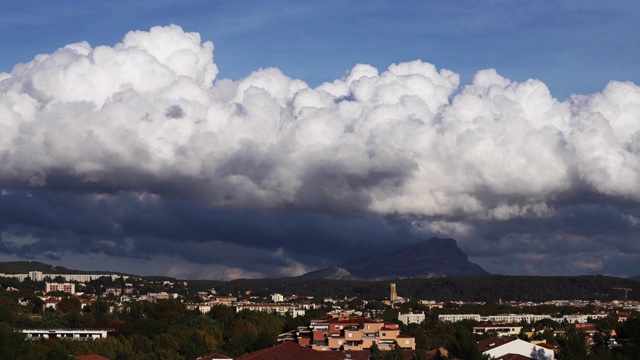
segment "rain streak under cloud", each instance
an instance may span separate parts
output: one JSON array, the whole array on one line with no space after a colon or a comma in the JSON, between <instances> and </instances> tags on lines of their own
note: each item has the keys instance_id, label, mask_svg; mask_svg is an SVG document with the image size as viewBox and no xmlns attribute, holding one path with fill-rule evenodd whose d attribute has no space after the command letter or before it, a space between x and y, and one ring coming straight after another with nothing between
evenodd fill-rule
<instances>
[{"instance_id":1,"label":"rain streak under cloud","mask_svg":"<svg viewBox=\"0 0 640 360\"><path fill-rule=\"evenodd\" d=\"M562 103L556 100L542 81L511 82L492 69L477 71L470 84L460 84L460 75L420 60L393 64L383 71L362 63L354 66L343 78L313 88L275 68L259 69L241 80L218 79L212 43L174 25L130 32L114 47L75 43L15 66L11 73L0 73L0 252L14 257L57 260L93 257L107 264L134 258L141 263L163 259L175 265L159 270L174 276L218 278L288 276L421 241L433 235L454 237L473 260L495 274L592 274L637 275L640 249L640 87L632 83L612 81L600 93L572 96Z\"/></svg>"}]
</instances>

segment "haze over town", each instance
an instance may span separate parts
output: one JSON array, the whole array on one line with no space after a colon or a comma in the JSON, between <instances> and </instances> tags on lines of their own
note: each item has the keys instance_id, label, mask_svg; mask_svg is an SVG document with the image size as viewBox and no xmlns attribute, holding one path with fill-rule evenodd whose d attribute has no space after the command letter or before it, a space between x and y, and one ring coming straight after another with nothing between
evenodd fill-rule
<instances>
[{"instance_id":1,"label":"haze over town","mask_svg":"<svg viewBox=\"0 0 640 360\"><path fill-rule=\"evenodd\" d=\"M0 261L32 259L74 268L213 279L294 276L357 258L398 250L435 236L455 238L471 260L491 273L545 275L602 274L629 276L640 274L640 124L639 11L635 2L473 2L306 2L298 5L285 2L207 2L143 1L132 4L9 1L0 4L0 39L4 45L0 76Z\"/></svg>"}]
</instances>

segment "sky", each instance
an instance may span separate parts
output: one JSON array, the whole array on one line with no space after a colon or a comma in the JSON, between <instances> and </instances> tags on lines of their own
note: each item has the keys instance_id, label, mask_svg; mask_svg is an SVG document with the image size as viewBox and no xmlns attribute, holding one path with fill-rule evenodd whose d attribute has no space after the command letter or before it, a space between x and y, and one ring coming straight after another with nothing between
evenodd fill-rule
<instances>
[{"instance_id":1,"label":"sky","mask_svg":"<svg viewBox=\"0 0 640 360\"><path fill-rule=\"evenodd\" d=\"M510 275L569 275L598 274L628 277L640 274L640 73L640 6L633 1L188 1L0 1L0 261L36 260L77 269L103 270L194 279L223 279L295 276L318 269L401 249L435 236L454 238L472 261L491 273Z\"/></svg>"}]
</instances>

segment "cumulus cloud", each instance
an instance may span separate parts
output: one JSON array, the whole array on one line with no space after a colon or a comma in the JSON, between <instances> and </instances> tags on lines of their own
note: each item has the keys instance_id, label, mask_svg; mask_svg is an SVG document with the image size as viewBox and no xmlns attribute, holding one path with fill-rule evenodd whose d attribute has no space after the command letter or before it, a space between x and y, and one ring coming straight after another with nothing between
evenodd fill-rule
<instances>
[{"instance_id":1,"label":"cumulus cloud","mask_svg":"<svg viewBox=\"0 0 640 360\"><path fill-rule=\"evenodd\" d=\"M291 79L276 68L260 69L239 80L215 79L218 71L213 59L213 44L174 25L130 32L117 45L93 47L85 42L71 44L0 75L0 187L17 190L89 194L97 197L113 194L159 197L160 201L178 199L211 208L302 211L331 214L369 214L408 216L433 233L451 232L466 237L477 235L482 222L517 224L517 219L557 219L559 207L586 195L617 202L638 203L640 195L640 87L630 82L610 82L599 94L573 96L563 103L553 98L545 84L536 80L513 82L491 69L479 71L470 83L461 87L456 73L419 60L391 65L382 71L366 64L355 65L343 78L311 88L303 80ZM97 226L113 236L124 224L110 220ZM289 273L299 272L302 265L291 259ZM626 222L635 225L639 216L625 213Z\"/></svg>"}]
</instances>

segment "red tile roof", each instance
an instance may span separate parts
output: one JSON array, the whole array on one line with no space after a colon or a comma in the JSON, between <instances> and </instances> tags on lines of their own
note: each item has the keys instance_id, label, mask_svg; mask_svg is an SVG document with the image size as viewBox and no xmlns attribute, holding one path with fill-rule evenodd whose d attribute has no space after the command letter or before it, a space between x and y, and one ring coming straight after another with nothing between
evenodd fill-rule
<instances>
[{"instance_id":1,"label":"red tile roof","mask_svg":"<svg viewBox=\"0 0 640 360\"><path fill-rule=\"evenodd\" d=\"M533 360L533 358L526 356L518 354L506 354L495 359L498 360Z\"/></svg>"},{"instance_id":2,"label":"red tile roof","mask_svg":"<svg viewBox=\"0 0 640 360\"><path fill-rule=\"evenodd\" d=\"M236 358L236 360L298 360L302 359L309 360L335 360L337 359L335 355L331 355L332 352L326 352L313 350L307 347L302 346L292 342L286 342L281 344L241 356Z\"/></svg>"},{"instance_id":3,"label":"red tile roof","mask_svg":"<svg viewBox=\"0 0 640 360\"><path fill-rule=\"evenodd\" d=\"M556 350L556 346L551 344L545 343L538 343L534 345L536 345L547 349L554 350Z\"/></svg>"},{"instance_id":4,"label":"red tile roof","mask_svg":"<svg viewBox=\"0 0 640 360\"><path fill-rule=\"evenodd\" d=\"M226 356L218 353L213 353L215 354L211 354L195 359L198 360L210 360L229 359L233 359L231 358Z\"/></svg>"},{"instance_id":5,"label":"red tile roof","mask_svg":"<svg viewBox=\"0 0 640 360\"><path fill-rule=\"evenodd\" d=\"M513 337L509 338L491 338L483 340L479 342L478 343L478 349L482 352L484 352L505 344L515 340L518 338L516 337Z\"/></svg>"},{"instance_id":6,"label":"red tile roof","mask_svg":"<svg viewBox=\"0 0 640 360\"><path fill-rule=\"evenodd\" d=\"M104 357L97 354L90 354L88 355L78 355L74 356L74 359L81 360L110 360L106 357Z\"/></svg>"}]
</instances>

